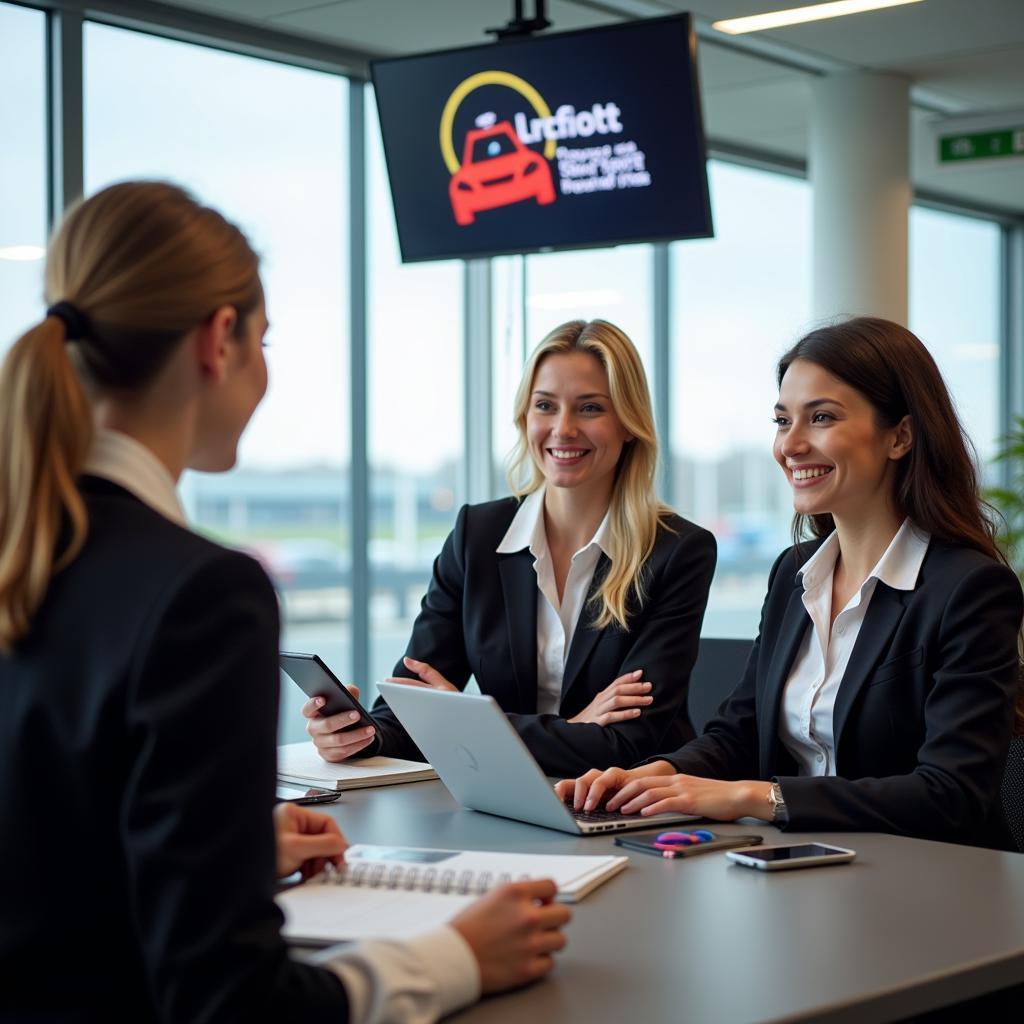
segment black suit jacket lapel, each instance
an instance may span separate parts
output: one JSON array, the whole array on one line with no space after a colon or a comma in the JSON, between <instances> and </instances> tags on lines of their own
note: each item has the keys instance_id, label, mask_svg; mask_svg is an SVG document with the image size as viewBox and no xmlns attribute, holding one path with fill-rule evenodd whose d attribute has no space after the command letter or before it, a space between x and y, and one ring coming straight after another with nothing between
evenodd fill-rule
<instances>
[{"instance_id":1,"label":"black suit jacket lapel","mask_svg":"<svg viewBox=\"0 0 1024 1024\"><path fill-rule=\"evenodd\" d=\"M837 758L843 728L857 696L877 663L888 647L891 638L904 612L903 591L897 591L878 580L875 585L875 590L863 620L852 653L836 696L833 714L833 732Z\"/></svg>"},{"instance_id":2,"label":"black suit jacket lapel","mask_svg":"<svg viewBox=\"0 0 1024 1024\"><path fill-rule=\"evenodd\" d=\"M602 584L611 564L607 556L602 553L597 563L584 605L579 616L566 662L561 689L561 699L563 703L572 686L575 682L598 640L604 634L604 629L593 628L590 624L594 616L594 606L590 603ZM610 684L613 679L607 679L602 685Z\"/></svg>"},{"instance_id":3,"label":"black suit jacket lapel","mask_svg":"<svg viewBox=\"0 0 1024 1024\"><path fill-rule=\"evenodd\" d=\"M508 629L513 671L519 698L519 713L536 713L537 699L537 580L531 553L525 550L511 554L499 555L499 567Z\"/></svg>"},{"instance_id":4,"label":"black suit jacket lapel","mask_svg":"<svg viewBox=\"0 0 1024 1024\"><path fill-rule=\"evenodd\" d=\"M802 584L797 576L790 595L777 636L766 676L763 693L759 695L758 720L760 775L765 778L776 773L783 747L779 738L779 718L783 689L788 678L801 643L811 622L802 599L804 593Z\"/></svg>"}]
</instances>

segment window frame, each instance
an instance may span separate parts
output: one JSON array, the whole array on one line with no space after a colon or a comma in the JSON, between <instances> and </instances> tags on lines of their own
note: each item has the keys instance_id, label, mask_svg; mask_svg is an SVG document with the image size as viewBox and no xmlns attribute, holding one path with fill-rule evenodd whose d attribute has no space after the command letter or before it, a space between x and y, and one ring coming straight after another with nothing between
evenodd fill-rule
<instances>
[{"instance_id":1,"label":"window frame","mask_svg":"<svg viewBox=\"0 0 1024 1024\"><path fill-rule=\"evenodd\" d=\"M60 211L81 194L83 175L82 45L84 20L348 77L350 83L349 146L350 282L350 394L351 427L353 614L352 677L365 678L369 667L369 469L367 443L367 343L365 125L363 102L371 55L359 50L209 14L141 0L14 0L14 4L47 13L48 65L48 164L51 225ZM481 337L490 338L492 301L490 260L465 260L463 277L464 449L462 495L474 502L500 495L503 487L491 468L492 428L488 404L492 367L489 347L478 344ZM995 207L974 206L926 192L913 192L912 203L997 223L1001 229L1000 302L1000 366L1002 386L998 396L1000 433L1009 432L1015 416L1024 414L1024 217ZM656 425L662 439L671 438L671 293L668 243L652 245L652 311ZM709 138L708 158L807 179L805 162ZM661 493L671 493L671 458L665 457L658 471ZM1012 468L1005 463L1002 470L1008 476Z\"/></svg>"}]
</instances>

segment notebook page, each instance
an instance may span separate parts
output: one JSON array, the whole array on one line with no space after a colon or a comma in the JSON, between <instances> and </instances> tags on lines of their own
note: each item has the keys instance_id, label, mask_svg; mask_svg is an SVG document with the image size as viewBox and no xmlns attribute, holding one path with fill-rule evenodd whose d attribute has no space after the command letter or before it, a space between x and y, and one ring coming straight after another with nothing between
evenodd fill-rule
<instances>
[{"instance_id":1,"label":"notebook page","mask_svg":"<svg viewBox=\"0 0 1024 1024\"><path fill-rule=\"evenodd\" d=\"M283 892L275 898L285 915L284 936L289 939L328 942L374 938L408 938L444 925L474 900L475 896L347 886L307 884Z\"/></svg>"},{"instance_id":2,"label":"notebook page","mask_svg":"<svg viewBox=\"0 0 1024 1024\"><path fill-rule=\"evenodd\" d=\"M395 874L407 879L410 871L416 871L414 885L419 887L425 883L431 888L485 890L503 882L527 879L553 879L559 891L559 898L570 901L585 894L602 881L623 869L628 863L628 857L604 855L526 854L484 851L456 851L401 847L388 847L357 844L346 850L345 861L351 871L373 872L378 880L385 882Z\"/></svg>"}]
</instances>

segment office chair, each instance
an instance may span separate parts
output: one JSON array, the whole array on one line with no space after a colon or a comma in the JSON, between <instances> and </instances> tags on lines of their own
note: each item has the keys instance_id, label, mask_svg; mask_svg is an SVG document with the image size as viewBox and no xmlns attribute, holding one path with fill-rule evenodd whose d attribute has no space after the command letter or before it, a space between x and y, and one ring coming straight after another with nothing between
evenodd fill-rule
<instances>
[{"instance_id":1,"label":"office chair","mask_svg":"<svg viewBox=\"0 0 1024 1024\"><path fill-rule=\"evenodd\" d=\"M1004 817L1007 822L1018 852L1024 853L1024 736L1014 736L1007 755L1001 789L1001 795Z\"/></svg>"},{"instance_id":2,"label":"office chair","mask_svg":"<svg viewBox=\"0 0 1024 1024\"><path fill-rule=\"evenodd\" d=\"M713 717L721 703L732 691L738 683L745 668L752 646L752 641L743 639L701 638L697 659L691 674L688 701L688 711L695 730L699 736L708 721Z\"/></svg>"}]
</instances>

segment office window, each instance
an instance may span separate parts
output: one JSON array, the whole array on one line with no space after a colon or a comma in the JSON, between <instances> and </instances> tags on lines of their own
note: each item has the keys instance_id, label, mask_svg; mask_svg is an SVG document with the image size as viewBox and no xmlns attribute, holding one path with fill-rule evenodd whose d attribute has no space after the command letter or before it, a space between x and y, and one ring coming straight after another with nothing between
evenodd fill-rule
<instances>
[{"instance_id":1,"label":"office window","mask_svg":"<svg viewBox=\"0 0 1024 1024\"><path fill-rule=\"evenodd\" d=\"M0 105L0 253L0 357L21 333L42 317L44 311L42 271L47 232L47 175L45 49L45 16L37 11L0 3L0 94L6 98Z\"/></svg>"},{"instance_id":2,"label":"office window","mask_svg":"<svg viewBox=\"0 0 1024 1024\"><path fill-rule=\"evenodd\" d=\"M714 161L709 165L716 238L673 243L671 271L671 421L674 492L671 502L680 514L714 531L718 541L718 564L703 629L706 636L754 637L771 564L788 541L792 510L789 489L770 452L773 439L772 408L777 396L775 366L778 358L808 325L811 306L811 196L808 184L799 179Z\"/></svg>"},{"instance_id":3,"label":"office window","mask_svg":"<svg viewBox=\"0 0 1024 1024\"><path fill-rule=\"evenodd\" d=\"M550 330L571 319L605 319L617 325L632 339L642 358L652 392L654 384L652 317L651 245L632 245L613 248L498 258L492 262L493 378L493 446L497 494L506 493L505 460L516 439L512 423L513 401L527 356Z\"/></svg>"},{"instance_id":4,"label":"office window","mask_svg":"<svg viewBox=\"0 0 1024 1024\"><path fill-rule=\"evenodd\" d=\"M430 578L432 564L454 522L460 504L459 475L463 453L462 264L457 261L401 265L375 102L368 87L366 112L367 138L368 439L370 470L371 679L359 681L369 701L376 694L375 682L391 675L396 662L404 652L421 599Z\"/></svg>"},{"instance_id":5,"label":"office window","mask_svg":"<svg viewBox=\"0 0 1024 1024\"><path fill-rule=\"evenodd\" d=\"M351 659L348 328L347 201L347 81L339 77L88 23L84 48L85 180L88 193L123 178L162 178L184 185L243 227L261 257L271 328L267 335L270 389L243 439L238 467L226 475L186 474L181 490L192 521L216 538L251 551L266 565L282 597L284 647L318 653L345 678ZM284 683L280 736L289 741L305 736L298 708L305 698L294 684Z\"/></svg>"},{"instance_id":6,"label":"office window","mask_svg":"<svg viewBox=\"0 0 1024 1024\"><path fill-rule=\"evenodd\" d=\"M978 451L980 465L987 482L995 484L995 469L990 461L1002 430L999 419L1001 229L995 222L913 206L910 217L909 284L910 326L932 352L949 386L968 433Z\"/></svg>"}]
</instances>

